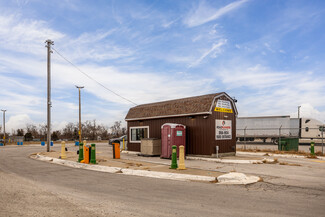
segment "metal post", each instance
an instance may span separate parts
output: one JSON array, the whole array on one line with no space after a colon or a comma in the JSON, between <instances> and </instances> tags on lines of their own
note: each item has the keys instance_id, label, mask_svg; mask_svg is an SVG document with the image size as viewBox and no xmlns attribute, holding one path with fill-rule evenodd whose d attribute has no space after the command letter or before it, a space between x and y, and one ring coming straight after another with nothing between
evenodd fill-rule
<instances>
[{"instance_id":1,"label":"metal post","mask_svg":"<svg viewBox=\"0 0 325 217\"><path fill-rule=\"evenodd\" d=\"M54 45L54 42L49 39L44 42L48 44L46 45L47 49L47 152L51 151L50 150L51 136L51 55L52 51L51 49L51 45Z\"/></svg>"},{"instance_id":2,"label":"metal post","mask_svg":"<svg viewBox=\"0 0 325 217\"><path fill-rule=\"evenodd\" d=\"M3 112L3 130L4 136L3 137L4 143L3 143L5 147L5 132L6 134L5 127L5 114L6 110L2 109L1 111Z\"/></svg>"},{"instance_id":3,"label":"metal post","mask_svg":"<svg viewBox=\"0 0 325 217\"><path fill-rule=\"evenodd\" d=\"M278 147L280 147L282 151L281 143L281 132L282 124L279 129L279 140Z\"/></svg>"},{"instance_id":4,"label":"metal post","mask_svg":"<svg viewBox=\"0 0 325 217\"><path fill-rule=\"evenodd\" d=\"M76 88L78 88L79 94L79 132L78 130L79 138L79 142L80 144L82 139L81 132L81 89L85 87L83 86L77 86L76 84Z\"/></svg>"},{"instance_id":5,"label":"metal post","mask_svg":"<svg viewBox=\"0 0 325 217\"><path fill-rule=\"evenodd\" d=\"M324 126L323 124L322 135L322 153L324 156Z\"/></svg>"},{"instance_id":6,"label":"metal post","mask_svg":"<svg viewBox=\"0 0 325 217\"><path fill-rule=\"evenodd\" d=\"M247 125L244 130L244 150L246 150L246 131Z\"/></svg>"}]
</instances>

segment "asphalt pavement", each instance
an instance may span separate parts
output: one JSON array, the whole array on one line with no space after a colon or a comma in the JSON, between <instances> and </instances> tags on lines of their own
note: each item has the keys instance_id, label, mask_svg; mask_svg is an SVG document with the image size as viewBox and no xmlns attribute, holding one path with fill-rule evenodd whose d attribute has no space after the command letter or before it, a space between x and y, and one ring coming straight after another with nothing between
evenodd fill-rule
<instances>
[{"instance_id":1,"label":"asphalt pavement","mask_svg":"<svg viewBox=\"0 0 325 217\"><path fill-rule=\"evenodd\" d=\"M313 161L309 159L278 159L289 163L301 165L299 166L264 164L225 164L200 161L212 169L221 172L237 171L262 176L265 181L250 185L217 185L212 183L192 182L185 182L134 176L128 176L121 174L112 174L73 168L57 165L35 160L29 157L30 153L43 152L45 147L37 146L12 146L0 147L0 190L1 216L87 216L91 215L98 216L245 216L322 216L325 211L323 204L325 187L325 163ZM109 148L104 144L99 146L104 151ZM55 145L53 149L60 150L59 145Z\"/></svg>"}]
</instances>

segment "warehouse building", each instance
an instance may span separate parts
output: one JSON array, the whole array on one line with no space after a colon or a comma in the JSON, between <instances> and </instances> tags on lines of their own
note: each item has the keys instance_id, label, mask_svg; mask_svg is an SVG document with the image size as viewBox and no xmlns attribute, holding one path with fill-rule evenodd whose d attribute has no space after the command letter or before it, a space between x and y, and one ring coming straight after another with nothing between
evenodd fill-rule
<instances>
[{"instance_id":1,"label":"warehouse building","mask_svg":"<svg viewBox=\"0 0 325 217\"><path fill-rule=\"evenodd\" d=\"M207 155L214 156L218 150L219 154L225 153L230 154L235 154L236 148L236 118L238 114L234 99L224 92L212 94L173 100L141 105L136 106L130 109L126 117L128 134L128 150L135 151L140 151L141 138L154 138L161 139L161 126L166 123L181 124L186 126L186 154L195 155Z\"/></svg>"}]
</instances>

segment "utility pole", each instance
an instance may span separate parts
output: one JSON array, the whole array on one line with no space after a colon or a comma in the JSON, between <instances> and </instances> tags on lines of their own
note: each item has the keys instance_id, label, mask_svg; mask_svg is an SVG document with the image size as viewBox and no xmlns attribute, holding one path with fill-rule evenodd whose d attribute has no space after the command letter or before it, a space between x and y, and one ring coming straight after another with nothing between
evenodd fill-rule
<instances>
[{"instance_id":1,"label":"utility pole","mask_svg":"<svg viewBox=\"0 0 325 217\"><path fill-rule=\"evenodd\" d=\"M46 43L47 51L47 152L51 151L50 150L51 136L51 53L53 53L53 51L51 49L51 45L54 45L54 42L49 39L44 43Z\"/></svg>"},{"instance_id":2,"label":"utility pole","mask_svg":"<svg viewBox=\"0 0 325 217\"><path fill-rule=\"evenodd\" d=\"M4 147L5 145L5 132L6 134L5 129L5 114L6 110L2 109L1 111L3 112L3 131L4 135L3 137L4 143Z\"/></svg>"},{"instance_id":3,"label":"utility pole","mask_svg":"<svg viewBox=\"0 0 325 217\"><path fill-rule=\"evenodd\" d=\"M82 140L81 135L81 89L85 87L83 86L77 86L76 84L76 88L78 88L79 94L79 133L78 131L79 137L79 144L80 144Z\"/></svg>"},{"instance_id":4,"label":"utility pole","mask_svg":"<svg viewBox=\"0 0 325 217\"><path fill-rule=\"evenodd\" d=\"M300 117L300 110L301 106L298 106L298 120Z\"/></svg>"}]
</instances>

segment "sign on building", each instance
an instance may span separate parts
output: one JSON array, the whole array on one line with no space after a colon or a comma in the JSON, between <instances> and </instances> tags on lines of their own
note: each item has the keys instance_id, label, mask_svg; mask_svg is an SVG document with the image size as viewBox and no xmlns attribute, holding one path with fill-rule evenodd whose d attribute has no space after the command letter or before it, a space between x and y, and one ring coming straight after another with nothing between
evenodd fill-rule
<instances>
[{"instance_id":1,"label":"sign on building","mask_svg":"<svg viewBox=\"0 0 325 217\"><path fill-rule=\"evenodd\" d=\"M226 100L222 100L218 99L214 111L219 112L233 113L232 107L231 106L231 102Z\"/></svg>"},{"instance_id":2,"label":"sign on building","mask_svg":"<svg viewBox=\"0 0 325 217\"><path fill-rule=\"evenodd\" d=\"M216 120L216 140L231 140L232 138L232 124L231 120Z\"/></svg>"}]
</instances>

